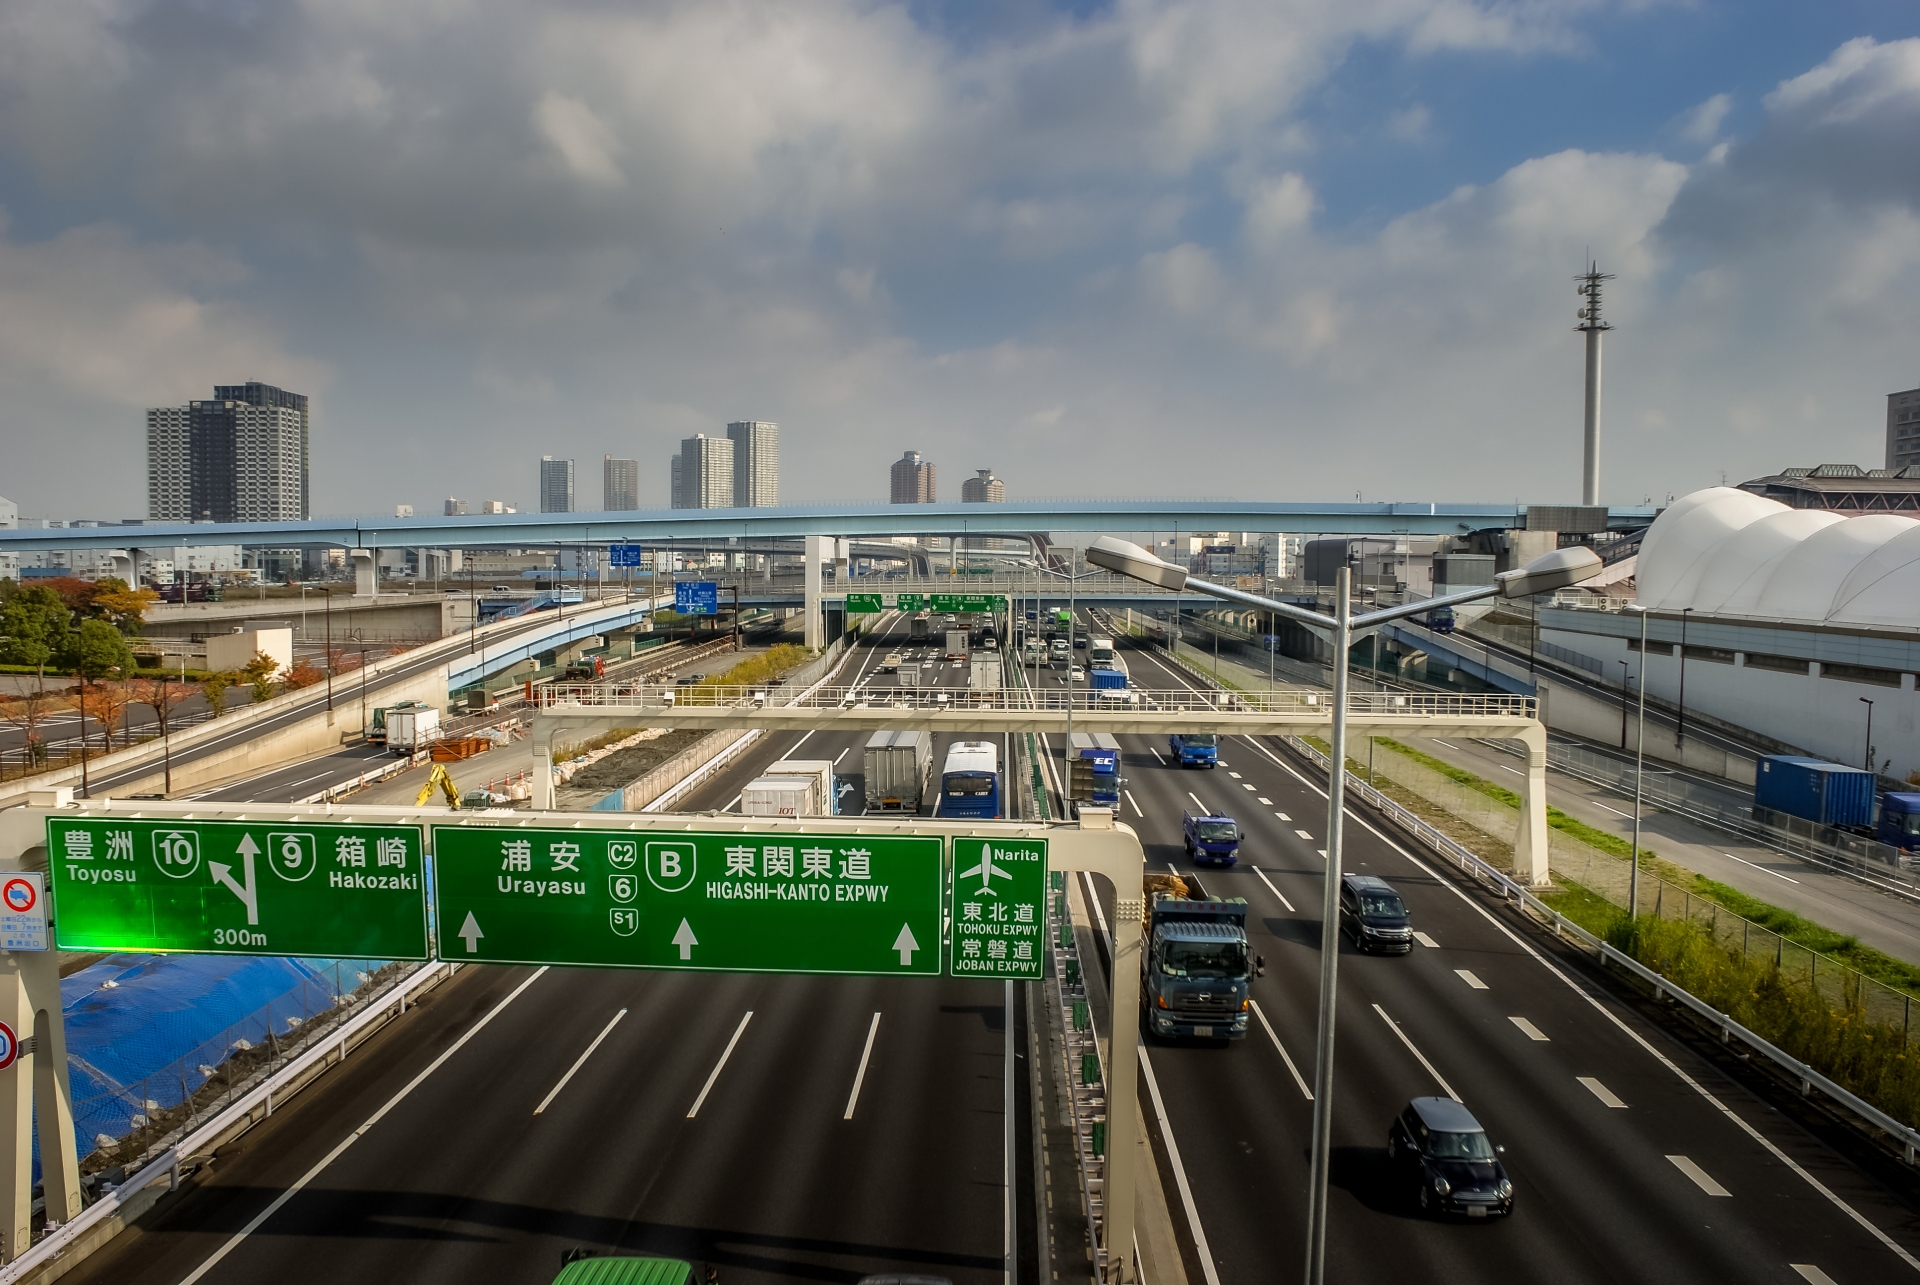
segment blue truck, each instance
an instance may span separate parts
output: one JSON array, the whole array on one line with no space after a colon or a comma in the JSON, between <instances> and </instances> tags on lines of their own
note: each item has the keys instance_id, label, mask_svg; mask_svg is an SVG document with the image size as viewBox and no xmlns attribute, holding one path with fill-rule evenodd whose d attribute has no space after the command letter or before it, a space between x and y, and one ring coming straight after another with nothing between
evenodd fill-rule
<instances>
[{"instance_id":1,"label":"blue truck","mask_svg":"<svg viewBox=\"0 0 1920 1285\"><path fill-rule=\"evenodd\" d=\"M1876 840L1885 845L1910 851L1920 850L1920 793L1890 792L1876 797L1877 775L1866 770L1799 756L1764 756L1758 760L1754 794L1755 806Z\"/></svg>"},{"instance_id":2,"label":"blue truck","mask_svg":"<svg viewBox=\"0 0 1920 1285\"><path fill-rule=\"evenodd\" d=\"M1088 671L1091 693L1096 700L1111 703L1124 702L1129 699L1128 676L1124 671L1107 668L1095 668Z\"/></svg>"},{"instance_id":3,"label":"blue truck","mask_svg":"<svg viewBox=\"0 0 1920 1285\"><path fill-rule=\"evenodd\" d=\"M1121 785L1121 751L1116 738L1110 733L1076 733L1072 735L1068 754L1070 797L1076 805L1119 808Z\"/></svg>"},{"instance_id":4,"label":"blue truck","mask_svg":"<svg viewBox=\"0 0 1920 1285\"><path fill-rule=\"evenodd\" d=\"M1245 926L1247 910L1246 899L1194 899L1155 891L1149 903L1146 948L1142 952L1142 995L1150 1034L1162 1038L1240 1039L1246 1034L1249 1011L1249 986L1253 968Z\"/></svg>"},{"instance_id":5,"label":"blue truck","mask_svg":"<svg viewBox=\"0 0 1920 1285\"><path fill-rule=\"evenodd\" d=\"M1180 767L1194 766L1212 768L1217 764L1218 737L1214 733L1202 734L1172 734L1169 738L1169 749Z\"/></svg>"},{"instance_id":6,"label":"blue truck","mask_svg":"<svg viewBox=\"0 0 1920 1285\"><path fill-rule=\"evenodd\" d=\"M1186 853L1189 859L1197 863L1210 863L1226 866L1236 864L1239 839L1237 823L1229 816L1183 812L1183 834Z\"/></svg>"}]
</instances>

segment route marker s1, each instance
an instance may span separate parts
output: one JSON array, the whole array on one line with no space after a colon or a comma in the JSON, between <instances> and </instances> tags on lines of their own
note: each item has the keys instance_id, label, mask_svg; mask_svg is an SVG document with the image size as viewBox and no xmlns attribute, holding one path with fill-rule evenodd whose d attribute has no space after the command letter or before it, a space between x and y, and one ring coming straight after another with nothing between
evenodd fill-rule
<instances>
[{"instance_id":1,"label":"route marker s1","mask_svg":"<svg viewBox=\"0 0 1920 1285\"><path fill-rule=\"evenodd\" d=\"M703 833L466 825L433 827L436 923L459 926L440 946L444 958L485 962L735 971L940 976L945 842L941 836Z\"/></svg>"},{"instance_id":2,"label":"route marker s1","mask_svg":"<svg viewBox=\"0 0 1920 1285\"><path fill-rule=\"evenodd\" d=\"M343 824L281 820L246 822L52 816L47 819L49 863L55 907L54 935L58 949L77 951L193 952L417 960L428 958L422 832L418 826Z\"/></svg>"},{"instance_id":3,"label":"route marker s1","mask_svg":"<svg viewBox=\"0 0 1920 1285\"><path fill-rule=\"evenodd\" d=\"M953 937L948 969L953 976L1038 980L1042 975L1045 891L1047 883L1047 840L955 837L951 919Z\"/></svg>"}]
</instances>

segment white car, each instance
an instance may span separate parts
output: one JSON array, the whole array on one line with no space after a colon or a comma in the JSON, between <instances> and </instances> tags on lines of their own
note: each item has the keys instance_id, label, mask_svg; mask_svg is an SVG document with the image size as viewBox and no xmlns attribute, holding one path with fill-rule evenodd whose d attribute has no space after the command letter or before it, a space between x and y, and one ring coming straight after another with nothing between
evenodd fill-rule
<instances>
[{"instance_id":1,"label":"white car","mask_svg":"<svg viewBox=\"0 0 1920 1285\"><path fill-rule=\"evenodd\" d=\"M903 660L902 654L895 652L884 657L879 666L878 673L897 673Z\"/></svg>"}]
</instances>

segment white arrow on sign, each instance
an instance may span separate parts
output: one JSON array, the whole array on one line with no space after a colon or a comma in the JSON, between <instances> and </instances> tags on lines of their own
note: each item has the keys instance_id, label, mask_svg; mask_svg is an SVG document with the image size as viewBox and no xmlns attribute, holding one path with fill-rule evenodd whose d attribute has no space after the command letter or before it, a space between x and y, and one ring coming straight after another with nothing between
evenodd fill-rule
<instances>
[{"instance_id":1,"label":"white arrow on sign","mask_svg":"<svg viewBox=\"0 0 1920 1285\"><path fill-rule=\"evenodd\" d=\"M901 966L910 966L912 953L921 948L912 933L909 925L904 924L891 948L899 952Z\"/></svg>"},{"instance_id":2,"label":"white arrow on sign","mask_svg":"<svg viewBox=\"0 0 1920 1285\"><path fill-rule=\"evenodd\" d=\"M258 905L255 875L255 857L260 850L250 834L246 833L237 848L243 862L244 886L233 879L230 866L209 861L208 869L215 882L224 885L240 899L247 909L247 924L258 926Z\"/></svg>"},{"instance_id":3,"label":"white arrow on sign","mask_svg":"<svg viewBox=\"0 0 1920 1285\"><path fill-rule=\"evenodd\" d=\"M456 935L462 938L465 942L467 953L472 954L477 952L477 941L485 935L479 927L473 914L470 910Z\"/></svg>"},{"instance_id":4,"label":"white arrow on sign","mask_svg":"<svg viewBox=\"0 0 1920 1285\"><path fill-rule=\"evenodd\" d=\"M690 960L692 947L699 944L687 919L683 919L671 943L679 947L680 959L684 961Z\"/></svg>"}]
</instances>

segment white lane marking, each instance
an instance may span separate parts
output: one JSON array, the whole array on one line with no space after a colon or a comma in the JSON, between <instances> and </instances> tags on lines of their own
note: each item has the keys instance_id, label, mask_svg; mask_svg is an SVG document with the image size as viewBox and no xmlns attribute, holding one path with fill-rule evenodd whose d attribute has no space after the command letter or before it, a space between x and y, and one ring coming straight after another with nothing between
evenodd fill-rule
<instances>
[{"instance_id":1,"label":"white lane marking","mask_svg":"<svg viewBox=\"0 0 1920 1285\"><path fill-rule=\"evenodd\" d=\"M1165 1112L1163 1100L1144 1040L1140 1038L1137 1050L1138 1063L1144 1072L1156 1117L1181 1197L1186 1218L1194 1236L1196 1255L1202 1267L1207 1285L1220 1285L1220 1281L1173 1133ZM1125 1140L1124 1145L1133 1145L1133 1140Z\"/></svg>"},{"instance_id":2,"label":"white lane marking","mask_svg":"<svg viewBox=\"0 0 1920 1285\"><path fill-rule=\"evenodd\" d=\"M1230 771L1228 774L1232 779L1241 779L1241 774L1239 773Z\"/></svg>"},{"instance_id":3,"label":"white lane marking","mask_svg":"<svg viewBox=\"0 0 1920 1285\"><path fill-rule=\"evenodd\" d=\"M1484 990L1489 989L1488 985L1480 979L1469 969L1455 969L1455 973L1472 988L1478 990Z\"/></svg>"},{"instance_id":4,"label":"white lane marking","mask_svg":"<svg viewBox=\"0 0 1920 1285\"><path fill-rule=\"evenodd\" d=\"M193 1285L318 1176L334 1161L483 1029L548 969L543 965L522 983L401 1089L378 1110L227 1241L180 1284Z\"/></svg>"},{"instance_id":5,"label":"white lane marking","mask_svg":"<svg viewBox=\"0 0 1920 1285\"><path fill-rule=\"evenodd\" d=\"M837 767L839 762L845 755L851 747L846 747L832 760L832 765Z\"/></svg>"},{"instance_id":6,"label":"white lane marking","mask_svg":"<svg viewBox=\"0 0 1920 1285\"><path fill-rule=\"evenodd\" d=\"M1500 764L1501 769L1516 775L1526 775L1521 770L1513 768L1504 764Z\"/></svg>"},{"instance_id":7,"label":"white lane marking","mask_svg":"<svg viewBox=\"0 0 1920 1285\"><path fill-rule=\"evenodd\" d=\"M1180 873L1174 863L1168 861L1167 867L1172 874L1178 877Z\"/></svg>"},{"instance_id":8,"label":"white lane marking","mask_svg":"<svg viewBox=\"0 0 1920 1285\"><path fill-rule=\"evenodd\" d=\"M1272 806L1272 800L1264 797L1258 797L1256 801L1265 806Z\"/></svg>"},{"instance_id":9,"label":"white lane marking","mask_svg":"<svg viewBox=\"0 0 1920 1285\"><path fill-rule=\"evenodd\" d=\"M1377 1002L1371 1005L1375 1011L1446 1093L1448 1097L1456 1101L1462 1100L1427 1058L1418 1049L1400 1027Z\"/></svg>"},{"instance_id":10,"label":"white lane marking","mask_svg":"<svg viewBox=\"0 0 1920 1285\"><path fill-rule=\"evenodd\" d=\"M723 812L731 811L734 806L739 803L744 793L738 793L720 810Z\"/></svg>"},{"instance_id":11,"label":"white lane marking","mask_svg":"<svg viewBox=\"0 0 1920 1285\"><path fill-rule=\"evenodd\" d=\"M1327 850L1321 849L1317 851L1319 856L1324 860L1327 858Z\"/></svg>"},{"instance_id":12,"label":"white lane marking","mask_svg":"<svg viewBox=\"0 0 1920 1285\"><path fill-rule=\"evenodd\" d=\"M1626 1109L1628 1105L1595 1077L1581 1076L1576 1081L1586 1088L1607 1107L1615 1109Z\"/></svg>"},{"instance_id":13,"label":"white lane marking","mask_svg":"<svg viewBox=\"0 0 1920 1285\"><path fill-rule=\"evenodd\" d=\"M873 1016L843 1116L843 1120L850 1120L854 1117L855 1109L877 1033L882 1014L876 1011Z\"/></svg>"},{"instance_id":14,"label":"white lane marking","mask_svg":"<svg viewBox=\"0 0 1920 1285\"><path fill-rule=\"evenodd\" d=\"M1309 1101L1313 1100L1311 1089L1282 1045L1264 1012L1255 1001L1250 1001L1251 1007L1269 1036L1303 1095Z\"/></svg>"},{"instance_id":15,"label":"white lane marking","mask_svg":"<svg viewBox=\"0 0 1920 1285\"><path fill-rule=\"evenodd\" d=\"M1153 753L1157 761L1164 766L1166 761L1155 748L1149 747L1151 753Z\"/></svg>"},{"instance_id":16,"label":"white lane marking","mask_svg":"<svg viewBox=\"0 0 1920 1285\"><path fill-rule=\"evenodd\" d=\"M1243 783L1243 788L1250 792L1254 791L1258 788L1254 784L1248 783Z\"/></svg>"},{"instance_id":17,"label":"white lane marking","mask_svg":"<svg viewBox=\"0 0 1920 1285\"><path fill-rule=\"evenodd\" d=\"M1291 822L1291 817L1287 814L1283 812L1277 812L1273 815L1284 822Z\"/></svg>"},{"instance_id":18,"label":"white lane marking","mask_svg":"<svg viewBox=\"0 0 1920 1285\"><path fill-rule=\"evenodd\" d=\"M804 734L791 746L782 754L782 760L788 758L808 739L815 733L812 730Z\"/></svg>"},{"instance_id":19,"label":"white lane marking","mask_svg":"<svg viewBox=\"0 0 1920 1285\"><path fill-rule=\"evenodd\" d=\"M1296 829L1295 832L1297 836L1305 840L1311 841L1314 836L1308 831L1304 829Z\"/></svg>"},{"instance_id":20,"label":"white lane marking","mask_svg":"<svg viewBox=\"0 0 1920 1285\"><path fill-rule=\"evenodd\" d=\"M1414 938L1424 947L1438 949L1438 943L1430 936L1424 932L1416 930L1413 934Z\"/></svg>"},{"instance_id":21,"label":"white lane marking","mask_svg":"<svg viewBox=\"0 0 1920 1285\"><path fill-rule=\"evenodd\" d=\"M1200 808L1203 814L1207 813L1206 805L1201 801L1190 791L1188 791L1188 797L1193 800L1196 807Z\"/></svg>"},{"instance_id":22,"label":"white lane marking","mask_svg":"<svg viewBox=\"0 0 1920 1285\"><path fill-rule=\"evenodd\" d=\"M1258 867L1254 867L1254 872L1273 894L1286 907L1289 912L1297 913L1296 909Z\"/></svg>"},{"instance_id":23,"label":"white lane marking","mask_svg":"<svg viewBox=\"0 0 1920 1285\"><path fill-rule=\"evenodd\" d=\"M1550 1042L1550 1037L1540 1030L1526 1018L1521 1016L1510 1016L1509 1020L1523 1033L1531 1040L1537 1042Z\"/></svg>"},{"instance_id":24,"label":"white lane marking","mask_svg":"<svg viewBox=\"0 0 1920 1285\"><path fill-rule=\"evenodd\" d=\"M629 1011L623 1007L614 1016L534 1110L533 1115L541 1115L619 1022Z\"/></svg>"},{"instance_id":25,"label":"white lane marking","mask_svg":"<svg viewBox=\"0 0 1920 1285\"><path fill-rule=\"evenodd\" d=\"M1450 749L1456 749L1460 748L1440 738L1430 738L1436 743L1444 746Z\"/></svg>"},{"instance_id":26,"label":"white lane marking","mask_svg":"<svg viewBox=\"0 0 1920 1285\"><path fill-rule=\"evenodd\" d=\"M1133 808L1137 816L1143 817L1144 813L1140 808L1137 802L1128 790L1123 790L1129 803Z\"/></svg>"},{"instance_id":27,"label":"white lane marking","mask_svg":"<svg viewBox=\"0 0 1920 1285\"><path fill-rule=\"evenodd\" d=\"M1669 1155L1665 1157L1697 1185L1709 1197L1730 1197L1732 1193L1723 1187L1709 1175L1695 1162L1685 1155Z\"/></svg>"},{"instance_id":28,"label":"white lane marking","mask_svg":"<svg viewBox=\"0 0 1920 1285\"><path fill-rule=\"evenodd\" d=\"M1431 876L1605 1018L1627 1038L1693 1090L1715 1110L1910 1267L1920 1273L1920 1260L1805 1168L1664 1054L1603 1004L1456 885L1358 813L1349 812L1355 821L1418 869ZM1324 798L1326 792L1268 749L1249 738L1243 738L1306 787Z\"/></svg>"},{"instance_id":29,"label":"white lane marking","mask_svg":"<svg viewBox=\"0 0 1920 1285\"><path fill-rule=\"evenodd\" d=\"M744 1015L702 1088L698 1096L687 1113L686 1118L694 1118L706 1099L753 1015L753 1011L749 1010Z\"/></svg>"},{"instance_id":30,"label":"white lane marking","mask_svg":"<svg viewBox=\"0 0 1920 1285\"><path fill-rule=\"evenodd\" d=\"M1783 880L1792 884L1799 885L1800 881L1791 878L1778 872L1728 853L1723 852L1723 856L1740 863Z\"/></svg>"},{"instance_id":31,"label":"white lane marking","mask_svg":"<svg viewBox=\"0 0 1920 1285\"><path fill-rule=\"evenodd\" d=\"M1596 800L1588 800L1596 805L1622 818L1631 819L1632 814L1612 807Z\"/></svg>"},{"instance_id":32,"label":"white lane marking","mask_svg":"<svg viewBox=\"0 0 1920 1285\"><path fill-rule=\"evenodd\" d=\"M1788 1265L1811 1285L1836 1285L1832 1278L1815 1265L1794 1263Z\"/></svg>"}]
</instances>

